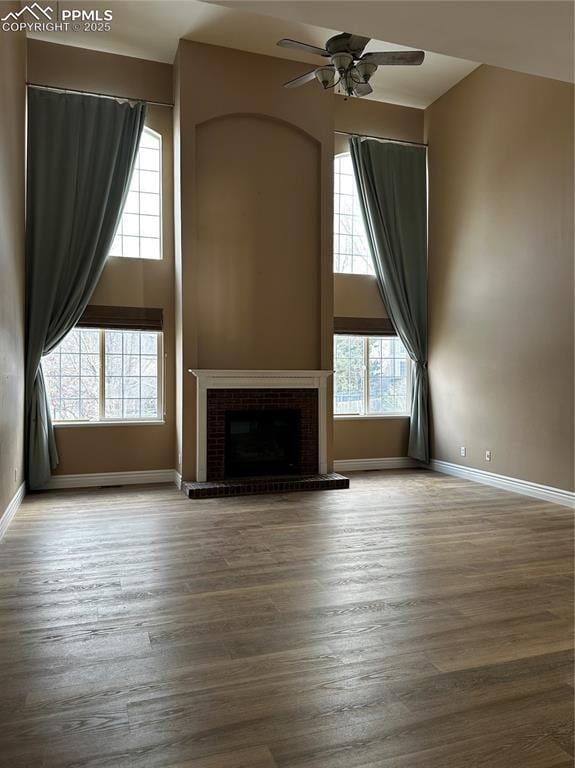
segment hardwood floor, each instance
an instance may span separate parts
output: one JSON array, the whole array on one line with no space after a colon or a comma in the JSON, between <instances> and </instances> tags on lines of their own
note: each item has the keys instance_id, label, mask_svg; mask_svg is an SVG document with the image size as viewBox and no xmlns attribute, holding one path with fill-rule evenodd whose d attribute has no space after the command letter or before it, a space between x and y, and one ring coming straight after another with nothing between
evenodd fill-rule
<instances>
[{"instance_id":1,"label":"hardwood floor","mask_svg":"<svg viewBox=\"0 0 575 768\"><path fill-rule=\"evenodd\" d=\"M353 474L351 490L191 501L170 486L40 494L26 498L0 545L0 767L7 768L565 768L572 765L573 676L572 513L569 509L429 472L406 471Z\"/></svg>"}]
</instances>

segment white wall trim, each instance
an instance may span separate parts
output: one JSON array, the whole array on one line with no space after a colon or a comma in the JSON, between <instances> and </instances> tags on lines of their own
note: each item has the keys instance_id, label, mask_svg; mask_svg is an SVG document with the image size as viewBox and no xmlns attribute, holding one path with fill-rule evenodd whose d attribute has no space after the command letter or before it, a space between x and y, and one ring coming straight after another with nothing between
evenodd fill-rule
<instances>
[{"instance_id":1,"label":"white wall trim","mask_svg":"<svg viewBox=\"0 0 575 768\"><path fill-rule=\"evenodd\" d=\"M176 483L177 480L175 470L171 469L153 470L122 472L58 475L54 475L46 487L46 490L124 485L160 483Z\"/></svg>"},{"instance_id":2,"label":"white wall trim","mask_svg":"<svg viewBox=\"0 0 575 768\"><path fill-rule=\"evenodd\" d=\"M408 457L393 457L389 458L379 458L336 460L334 462L334 472L345 472L375 470L415 468L419 466L419 463Z\"/></svg>"},{"instance_id":3,"label":"white wall trim","mask_svg":"<svg viewBox=\"0 0 575 768\"><path fill-rule=\"evenodd\" d=\"M25 483L22 483L19 487L0 518L0 539L2 538L15 514L20 506L25 495Z\"/></svg>"},{"instance_id":4,"label":"white wall trim","mask_svg":"<svg viewBox=\"0 0 575 768\"><path fill-rule=\"evenodd\" d=\"M246 370L188 369L197 379L196 409L197 415L196 446L196 474L198 482L205 482L207 477L207 389L257 389L261 388L288 389L292 388L318 389L318 472L324 475L327 471L327 380L334 372L330 370Z\"/></svg>"},{"instance_id":5,"label":"white wall trim","mask_svg":"<svg viewBox=\"0 0 575 768\"><path fill-rule=\"evenodd\" d=\"M511 477L440 460L432 460L429 467L435 471L488 485L542 500L556 503L575 508L575 492L568 491Z\"/></svg>"},{"instance_id":6,"label":"white wall trim","mask_svg":"<svg viewBox=\"0 0 575 768\"><path fill-rule=\"evenodd\" d=\"M182 487L182 478L183 480L181 473L176 470L174 470L174 482L176 486L180 491Z\"/></svg>"}]
</instances>

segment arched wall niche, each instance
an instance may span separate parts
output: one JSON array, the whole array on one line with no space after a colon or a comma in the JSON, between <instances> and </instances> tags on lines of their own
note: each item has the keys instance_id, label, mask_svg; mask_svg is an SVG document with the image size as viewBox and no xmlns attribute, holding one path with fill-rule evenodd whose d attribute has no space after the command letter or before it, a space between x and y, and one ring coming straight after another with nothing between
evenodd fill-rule
<instances>
[{"instance_id":1,"label":"arched wall niche","mask_svg":"<svg viewBox=\"0 0 575 768\"><path fill-rule=\"evenodd\" d=\"M284 120L258 113L234 113L211 118L195 126L195 239L193 251L194 272L197 283L196 302L197 363L199 368L280 369L312 369L320 367L321 255L321 144L305 130Z\"/></svg>"}]
</instances>

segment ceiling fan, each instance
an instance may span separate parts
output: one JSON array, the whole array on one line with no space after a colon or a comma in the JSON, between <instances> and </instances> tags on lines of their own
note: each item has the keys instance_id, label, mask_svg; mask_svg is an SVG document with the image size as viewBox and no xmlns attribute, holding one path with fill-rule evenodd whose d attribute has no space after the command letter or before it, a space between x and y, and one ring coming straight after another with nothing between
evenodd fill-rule
<instances>
[{"instance_id":1,"label":"ceiling fan","mask_svg":"<svg viewBox=\"0 0 575 768\"><path fill-rule=\"evenodd\" d=\"M369 81L379 66L400 65L421 65L425 55L423 51L391 51L362 54L370 38L343 32L326 40L325 49L287 38L279 40L277 45L281 47L297 49L330 59L330 64L318 67L285 83L283 87L292 88L301 86L317 78L324 89L336 88L345 95L359 97L366 96L372 92Z\"/></svg>"}]
</instances>

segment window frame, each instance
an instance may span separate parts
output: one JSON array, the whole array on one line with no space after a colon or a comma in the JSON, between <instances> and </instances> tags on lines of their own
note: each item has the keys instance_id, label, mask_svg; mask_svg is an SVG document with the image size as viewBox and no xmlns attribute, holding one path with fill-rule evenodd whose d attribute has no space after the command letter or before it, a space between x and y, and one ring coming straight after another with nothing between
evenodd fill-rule
<instances>
[{"instance_id":1,"label":"window frame","mask_svg":"<svg viewBox=\"0 0 575 768\"><path fill-rule=\"evenodd\" d=\"M155 136L159 141L159 196L159 246L160 254L159 258L144 257L140 255L136 256L127 256L109 253L107 258L124 259L131 261L156 262L161 262L164 258L164 204L163 189L164 147L165 143L163 134L149 125L145 123L142 134L147 131ZM123 207L118 224L119 225L124 214L124 209ZM112 243L118 235L116 231ZM138 239L141 240L142 236L138 234ZM130 177L130 186L132 181L132 177ZM137 151L140 152L140 144ZM137 217L140 217L140 212Z\"/></svg>"},{"instance_id":2,"label":"window frame","mask_svg":"<svg viewBox=\"0 0 575 768\"><path fill-rule=\"evenodd\" d=\"M99 335L99 375L98 418L93 420L78 419L70 420L52 420L53 426L59 428L95 426L111 426L160 425L165 424L166 413L165 394L166 357L164 349L164 331L137 330L132 328L123 329L97 328ZM105 418L105 401L106 357L105 344L106 332L115 331L125 330L130 332L149 333L155 333L158 337L157 364L157 401L158 417L147 417L123 419L116 417Z\"/></svg>"},{"instance_id":3,"label":"window frame","mask_svg":"<svg viewBox=\"0 0 575 768\"><path fill-rule=\"evenodd\" d=\"M336 394L335 379L334 375L333 397L333 415L335 420L362 420L398 418L411 418L413 360L407 354L406 379L406 410L402 412L372 413L368 412L370 391L369 378L369 340L374 338L383 339L389 338L400 339L397 334L384 335L374 334L355 334L335 333L334 338L334 346L336 337L352 336L363 340L363 389L362 398L364 413L346 413L338 414L335 410ZM335 366L336 360L334 354L334 374L336 372Z\"/></svg>"}]
</instances>

